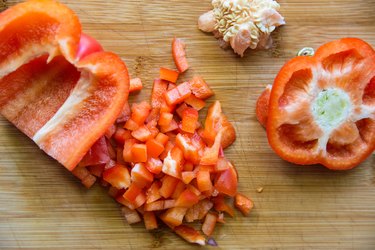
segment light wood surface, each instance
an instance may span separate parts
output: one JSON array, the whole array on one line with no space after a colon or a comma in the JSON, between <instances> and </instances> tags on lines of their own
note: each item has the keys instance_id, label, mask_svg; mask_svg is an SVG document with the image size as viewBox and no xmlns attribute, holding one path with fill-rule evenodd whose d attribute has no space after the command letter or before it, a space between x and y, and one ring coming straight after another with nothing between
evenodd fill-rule
<instances>
[{"instance_id":1,"label":"light wood surface","mask_svg":"<svg viewBox=\"0 0 375 250\"><path fill-rule=\"evenodd\" d=\"M181 79L187 79L196 74L204 76L217 95L209 101L220 100L224 111L234 123L238 136L237 142L226 152L239 171L239 190L254 199L255 208L249 217L244 217L238 213L234 219L228 218L225 226L218 226L214 235L221 249L276 248L293 249L375 249L375 155L353 170L344 172L331 172L319 166L303 167L286 163L273 153L268 145L264 130L256 121L254 110L256 99L266 84L271 83L281 66L301 48L307 46L316 48L323 43L343 37L360 37L375 47L375 0L317 0L311 1L281 0L281 12L288 23L274 34L276 47L269 51L249 51L242 60L230 50L221 50L213 36L199 31L196 26L197 18L210 7L210 0L145 0L77 1L69 0L64 2L79 15L85 32L97 38L106 49L118 53L126 63L132 76L141 77L146 88L131 100L141 100L149 97L153 78L157 77L159 66L174 67L170 44L174 36L182 38L186 41L188 58L191 68ZM121 216L119 207L98 185L87 191L71 174L37 148L34 143L0 116L0 249L12 248L109 249L191 249L192 247L165 228L156 234L147 233L142 224L128 226ZM256 193L256 187L264 187L263 193ZM6 5L11 6L18 1L8 1Z\"/></svg>"}]
</instances>

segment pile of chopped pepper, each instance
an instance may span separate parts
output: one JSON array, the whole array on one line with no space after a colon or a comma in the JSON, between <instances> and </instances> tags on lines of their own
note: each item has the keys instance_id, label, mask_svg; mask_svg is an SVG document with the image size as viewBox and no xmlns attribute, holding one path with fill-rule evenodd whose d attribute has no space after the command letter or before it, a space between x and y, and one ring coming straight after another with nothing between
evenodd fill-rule
<instances>
[{"instance_id":1,"label":"pile of chopped pepper","mask_svg":"<svg viewBox=\"0 0 375 250\"><path fill-rule=\"evenodd\" d=\"M199 231L185 223L202 221L201 231L207 236L211 236L217 223L225 223L224 214L234 217L234 209L225 201L234 197L234 204L244 215L248 215L254 204L249 198L237 192L238 175L235 167L225 156L223 150L232 144L236 138L235 129L222 111L220 102L216 101L209 107L205 121L201 124L198 112L206 106L205 100L214 94L202 77L196 76L189 81L176 84L180 74L189 68L185 55L185 46L181 39L174 39L172 45L173 56L179 71L160 67L160 77L154 80L150 103L146 101L130 105L127 101L118 119L96 143L73 171L86 187L92 186L98 178L101 184L108 188L109 195L122 205L122 211L129 225L143 221L147 230L157 229L159 220L188 242L206 245L206 239ZM130 80L130 92L140 91L143 85L141 79L134 78Z\"/></svg>"}]
</instances>

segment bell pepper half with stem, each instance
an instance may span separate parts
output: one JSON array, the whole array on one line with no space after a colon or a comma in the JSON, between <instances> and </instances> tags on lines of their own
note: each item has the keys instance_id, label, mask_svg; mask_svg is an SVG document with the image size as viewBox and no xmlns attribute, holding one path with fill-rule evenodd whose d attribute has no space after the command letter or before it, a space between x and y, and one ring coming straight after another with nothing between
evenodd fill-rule
<instances>
[{"instance_id":1,"label":"bell pepper half with stem","mask_svg":"<svg viewBox=\"0 0 375 250\"><path fill-rule=\"evenodd\" d=\"M355 38L345 38L325 44L319 48L313 56L299 56L286 63L277 75L271 90L267 88L257 101L257 119L266 126L268 141L273 150L282 158L290 162L302 165L321 164L330 169L337 170L344 170L354 168L367 158L375 149L375 51L371 46L362 40Z\"/></svg>"},{"instance_id":2,"label":"bell pepper half with stem","mask_svg":"<svg viewBox=\"0 0 375 250\"><path fill-rule=\"evenodd\" d=\"M115 121L128 97L129 81L127 69L125 65L118 56L110 52L104 52L98 42L82 33L81 26L78 18L69 8L57 2L48 0L33 0L15 5L0 14L0 113L30 138L49 155L57 160L69 170L73 170L91 147Z\"/></svg>"}]
</instances>

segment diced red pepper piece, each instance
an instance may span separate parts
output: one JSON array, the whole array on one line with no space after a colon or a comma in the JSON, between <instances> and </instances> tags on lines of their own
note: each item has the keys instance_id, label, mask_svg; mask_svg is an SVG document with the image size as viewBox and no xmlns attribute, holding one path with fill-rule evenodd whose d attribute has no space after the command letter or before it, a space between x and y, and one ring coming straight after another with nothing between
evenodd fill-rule
<instances>
[{"instance_id":1,"label":"diced red pepper piece","mask_svg":"<svg viewBox=\"0 0 375 250\"><path fill-rule=\"evenodd\" d=\"M217 164L219 155L219 152L221 145L222 132L220 131L216 136L214 143L210 148L206 148L200 162L201 165L213 165Z\"/></svg>"},{"instance_id":2,"label":"diced red pepper piece","mask_svg":"<svg viewBox=\"0 0 375 250\"><path fill-rule=\"evenodd\" d=\"M169 209L160 216L160 219L169 226L173 228L182 224L182 222L187 210L187 208L179 207L174 207Z\"/></svg>"},{"instance_id":3,"label":"diced red pepper piece","mask_svg":"<svg viewBox=\"0 0 375 250\"><path fill-rule=\"evenodd\" d=\"M171 106L179 103L182 102L180 94L176 87L175 89L168 90L164 95L167 105Z\"/></svg>"},{"instance_id":4,"label":"diced red pepper piece","mask_svg":"<svg viewBox=\"0 0 375 250\"><path fill-rule=\"evenodd\" d=\"M169 152L175 147L175 144L171 141L169 140L165 146L165 148L163 152L160 156L159 158L162 160L163 160L167 157Z\"/></svg>"},{"instance_id":5,"label":"diced red pepper piece","mask_svg":"<svg viewBox=\"0 0 375 250\"><path fill-rule=\"evenodd\" d=\"M125 129L133 131L137 129L138 129L138 128L140 125L132 119L131 118L127 120L124 126L124 128L127 128Z\"/></svg>"},{"instance_id":6,"label":"diced red pepper piece","mask_svg":"<svg viewBox=\"0 0 375 250\"><path fill-rule=\"evenodd\" d=\"M135 103L132 104L131 111L132 111L131 118L133 121L139 125L143 125L151 110L151 107L149 103L145 101L144 101L140 103L139 104Z\"/></svg>"},{"instance_id":7,"label":"diced red pepper piece","mask_svg":"<svg viewBox=\"0 0 375 250\"><path fill-rule=\"evenodd\" d=\"M165 99L168 105L175 105L182 102L188 98L191 94L190 86L188 82L185 82L170 90L165 93Z\"/></svg>"},{"instance_id":8,"label":"diced red pepper piece","mask_svg":"<svg viewBox=\"0 0 375 250\"><path fill-rule=\"evenodd\" d=\"M204 100L198 98L193 94L191 94L185 101L185 103L189 105L195 109L199 111L200 110L204 108L206 104Z\"/></svg>"},{"instance_id":9,"label":"diced red pepper piece","mask_svg":"<svg viewBox=\"0 0 375 250\"><path fill-rule=\"evenodd\" d=\"M214 171L216 172L220 172L226 170L231 167L231 163L224 157L219 157L218 160L217 164L215 166Z\"/></svg>"},{"instance_id":10,"label":"diced red pepper piece","mask_svg":"<svg viewBox=\"0 0 375 250\"><path fill-rule=\"evenodd\" d=\"M197 164L200 162L200 158L198 149L193 145L191 139L186 135L179 134L176 136L176 140L175 142L178 147L183 151L184 157L186 160L192 162L193 164Z\"/></svg>"},{"instance_id":11,"label":"diced red pepper piece","mask_svg":"<svg viewBox=\"0 0 375 250\"><path fill-rule=\"evenodd\" d=\"M199 201L199 197L189 189L185 189L179 196L175 204L176 207L184 207L189 208L198 203Z\"/></svg>"},{"instance_id":12,"label":"diced red pepper piece","mask_svg":"<svg viewBox=\"0 0 375 250\"><path fill-rule=\"evenodd\" d=\"M123 157L124 149L121 147L117 147L116 150L116 161L121 164L126 164L126 163ZM131 151L130 153L130 158L131 156Z\"/></svg>"},{"instance_id":13,"label":"diced red pepper piece","mask_svg":"<svg viewBox=\"0 0 375 250\"><path fill-rule=\"evenodd\" d=\"M175 105L168 105L165 99L165 96L167 92L166 91L163 97L162 103L160 109L160 113L173 113L175 110Z\"/></svg>"},{"instance_id":14,"label":"diced red pepper piece","mask_svg":"<svg viewBox=\"0 0 375 250\"><path fill-rule=\"evenodd\" d=\"M131 115L131 111L130 106L128 101L126 101L121 112L117 118L116 121L116 123L120 123L125 122L129 119Z\"/></svg>"},{"instance_id":15,"label":"diced red pepper piece","mask_svg":"<svg viewBox=\"0 0 375 250\"><path fill-rule=\"evenodd\" d=\"M115 166L105 170L103 173L103 179L109 183L114 187L118 189L125 189L129 187L131 183L131 180L130 176L129 171L126 167L122 165L117 163Z\"/></svg>"},{"instance_id":16,"label":"diced red pepper piece","mask_svg":"<svg viewBox=\"0 0 375 250\"><path fill-rule=\"evenodd\" d=\"M235 195L235 199L234 203L235 207L239 209L242 213L242 214L246 216L249 215L250 212L254 206L254 205L253 201L244 195L238 193Z\"/></svg>"},{"instance_id":17,"label":"diced red pepper piece","mask_svg":"<svg viewBox=\"0 0 375 250\"><path fill-rule=\"evenodd\" d=\"M238 180L237 179L237 175L236 171L232 165L231 166L231 167L219 173L215 182L214 186L216 190L223 194L225 194L229 196L234 197L237 192L237 184Z\"/></svg>"},{"instance_id":18,"label":"diced red pepper piece","mask_svg":"<svg viewBox=\"0 0 375 250\"><path fill-rule=\"evenodd\" d=\"M214 95L213 91L211 90L203 78L198 76L196 76L190 81L189 82L192 93L198 98L201 99L206 99Z\"/></svg>"},{"instance_id":19,"label":"diced red pepper piece","mask_svg":"<svg viewBox=\"0 0 375 250\"><path fill-rule=\"evenodd\" d=\"M180 73L182 73L186 71L189 68L187 59L186 58L186 54L185 49L186 45L185 44L181 39L175 38L174 38L172 42L172 53L175 64Z\"/></svg>"},{"instance_id":20,"label":"diced red pepper piece","mask_svg":"<svg viewBox=\"0 0 375 250\"><path fill-rule=\"evenodd\" d=\"M164 201L162 200L158 200L153 202L148 203L147 202L144 206L144 211L157 211L164 210Z\"/></svg>"},{"instance_id":21,"label":"diced red pepper piece","mask_svg":"<svg viewBox=\"0 0 375 250\"><path fill-rule=\"evenodd\" d=\"M199 208L199 215L198 219L200 220L204 218L211 209L213 206L213 202L209 200L205 199L203 200L202 200L197 204Z\"/></svg>"},{"instance_id":22,"label":"diced red pepper piece","mask_svg":"<svg viewBox=\"0 0 375 250\"><path fill-rule=\"evenodd\" d=\"M182 130L188 133L192 133L192 135L195 131L197 126L198 116L199 118L198 112L196 109L192 108L187 108L183 111L182 122Z\"/></svg>"},{"instance_id":23,"label":"diced red pepper piece","mask_svg":"<svg viewBox=\"0 0 375 250\"><path fill-rule=\"evenodd\" d=\"M104 170L106 164L98 164L100 165L96 165L88 166L87 168L91 174L97 177L101 177Z\"/></svg>"},{"instance_id":24,"label":"diced red pepper piece","mask_svg":"<svg viewBox=\"0 0 375 250\"><path fill-rule=\"evenodd\" d=\"M113 137L116 141L118 143L123 145L125 142L125 140L130 139L132 138L131 131L125 129L120 127L118 127L115 132L113 136Z\"/></svg>"},{"instance_id":25,"label":"diced red pepper piece","mask_svg":"<svg viewBox=\"0 0 375 250\"><path fill-rule=\"evenodd\" d=\"M151 97L151 104L152 108L160 108L164 100L164 94L167 90L168 86L168 82L165 81L161 79L155 79L153 83L153 87Z\"/></svg>"},{"instance_id":26,"label":"diced red pepper piece","mask_svg":"<svg viewBox=\"0 0 375 250\"><path fill-rule=\"evenodd\" d=\"M173 199L178 199L178 198L183 191L185 190L186 186L182 181L179 181L175 188L173 193L171 197Z\"/></svg>"},{"instance_id":27,"label":"diced red pepper piece","mask_svg":"<svg viewBox=\"0 0 375 250\"><path fill-rule=\"evenodd\" d=\"M215 165L200 165L198 166L193 170L197 172L200 171L206 171L211 172L209 173L215 172Z\"/></svg>"},{"instance_id":28,"label":"diced red pepper piece","mask_svg":"<svg viewBox=\"0 0 375 250\"><path fill-rule=\"evenodd\" d=\"M218 215L217 222L224 224L226 223L224 219L224 213L219 213Z\"/></svg>"},{"instance_id":29,"label":"diced red pepper piece","mask_svg":"<svg viewBox=\"0 0 375 250\"><path fill-rule=\"evenodd\" d=\"M195 183L194 182L194 185L192 181L188 186L187 184L187 188L198 196L202 195L201 194L201 193L196 186L198 185ZM196 180L195 181L196 183Z\"/></svg>"},{"instance_id":30,"label":"diced red pepper piece","mask_svg":"<svg viewBox=\"0 0 375 250\"><path fill-rule=\"evenodd\" d=\"M158 119L159 121L160 112L160 108L152 108L148 116L145 121L147 125L148 124L150 123L153 125L151 126L156 126L157 124Z\"/></svg>"},{"instance_id":31,"label":"diced red pepper piece","mask_svg":"<svg viewBox=\"0 0 375 250\"><path fill-rule=\"evenodd\" d=\"M158 228L156 217L154 213L155 212L147 211L143 214L144 225L145 223L145 228L148 230L153 230Z\"/></svg>"},{"instance_id":32,"label":"diced red pepper piece","mask_svg":"<svg viewBox=\"0 0 375 250\"><path fill-rule=\"evenodd\" d=\"M168 175L178 178L181 178L182 166L183 157L183 153L178 147L174 147L168 154L163 163L162 172L163 172Z\"/></svg>"},{"instance_id":33,"label":"diced red pepper piece","mask_svg":"<svg viewBox=\"0 0 375 250\"><path fill-rule=\"evenodd\" d=\"M130 80L129 92L131 92L129 93L141 90L143 87L142 82L140 78L133 78L131 79Z\"/></svg>"},{"instance_id":34,"label":"diced red pepper piece","mask_svg":"<svg viewBox=\"0 0 375 250\"><path fill-rule=\"evenodd\" d=\"M162 181L162 185L160 189L159 190L160 195L165 198L169 198L173 194L174 190L176 187L179 181L180 180L172 176L167 175L167 177L166 175Z\"/></svg>"},{"instance_id":35,"label":"diced red pepper piece","mask_svg":"<svg viewBox=\"0 0 375 250\"><path fill-rule=\"evenodd\" d=\"M140 187L142 188L152 183L152 182L154 178L153 174L149 172L144 163L138 163L132 168L131 173L131 178L132 182L136 184Z\"/></svg>"},{"instance_id":36,"label":"diced red pepper piece","mask_svg":"<svg viewBox=\"0 0 375 250\"><path fill-rule=\"evenodd\" d=\"M158 133L158 134L155 138L155 140L159 142L163 145L165 146L169 139L170 138L166 135L162 133Z\"/></svg>"},{"instance_id":37,"label":"diced red pepper piece","mask_svg":"<svg viewBox=\"0 0 375 250\"><path fill-rule=\"evenodd\" d=\"M179 91L180 99L183 101L190 97L191 93L190 84L187 82L186 82L179 84L177 87L178 93Z\"/></svg>"},{"instance_id":38,"label":"diced red pepper piece","mask_svg":"<svg viewBox=\"0 0 375 250\"><path fill-rule=\"evenodd\" d=\"M182 179L185 184L189 184L195 177L196 179L196 173L193 171L185 171L183 172L182 173Z\"/></svg>"},{"instance_id":39,"label":"diced red pepper piece","mask_svg":"<svg viewBox=\"0 0 375 250\"><path fill-rule=\"evenodd\" d=\"M199 203L194 205L188 209L185 215L185 221L189 223L193 222L197 220L198 220L199 216Z\"/></svg>"},{"instance_id":40,"label":"diced red pepper piece","mask_svg":"<svg viewBox=\"0 0 375 250\"><path fill-rule=\"evenodd\" d=\"M138 195L142 192L142 188L140 188L137 184L133 183L131 183L131 184L128 189L127 189L123 195L124 198L131 203L133 203Z\"/></svg>"},{"instance_id":41,"label":"diced red pepper piece","mask_svg":"<svg viewBox=\"0 0 375 250\"><path fill-rule=\"evenodd\" d=\"M145 204L146 200L146 196L144 192L140 192L135 199L133 203L134 209L138 209L139 208L143 205ZM138 210L141 211L143 210Z\"/></svg>"},{"instance_id":42,"label":"diced red pepper piece","mask_svg":"<svg viewBox=\"0 0 375 250\"><path fill-rule=\"evenodd\" d=\"M81 179L81 183L87 188L91 188L90 187L95 184L96 180L96 177L90 174L91 175L86 176L82 181Z\"/></svg>"},{"instance_id":43,"label":"diced red pepper piece","mask_svg":"<svg viewBox=\"0 0 375 250\"><path fill-rule=\"evenodd\" d=\"M179 72L174 70L169 69L162 67L160 69L160 79L161 79L174 83L176 83L179 76Z\"/></svg>"},{"instance_id":44,"label":"diced red pepper piece","mask_svg":"<svg viewBox=\"0 0 375 250\"><path fill-rule=\"evenodd\" d=\"M110 162L111 160L115 160L116 158L116 150L112 144L112 142L108 139L106 139L106 141L108 152L110 158Z\"/></svg>"},{"instance_id":45,"label":"diced red pepper piece","mask_svg":"<svg viewBox=\"0 0 375 250\"><path fill-rule=\"evenodd\" d=\"M221 144L223 149L224 149L231 145L236 139L236 132L232 123L228 121L227 117L223 114L221 115L222 117L221 121L222 123L222 127L221 129L223 133L222 134Z\"/></svg>"},{"instance_id":46,"label":"diced red pepper piece","mask_svg":"<svg viewBox=\"0 0 375 250\"><path fill-rule=\"evenodd\" d=\"M173 118L172 121L166 126L160 126L160 131L163 133L165 133L173 131L177 129L178 129L178 124Z\"/></svg>"},{"instance_id":47,"label":"diced red pepper piece","mask_svg":"<svg viewBox=\"0 0 375 250\"><path fill-rule=\"evenodd\" d=\"M164 200L164 210L167 209L174 207L175 207L175 202L177 202L173 199L167 199L169 200Z\"/></svg>"},{"instance_id":48,"label":"diced red pepper piece","mask_svg":"<svg viewBox=\"0 0 375 250\"><path fill-rule=\"evenodd\" d=\"M146 162L147 160L147 148L145 144L143 144L135 143L131 148L132 161L135 162Z\"/></svg>"},{"instance_id":49,"label":"diced red pepper piece","mask_svg":"<svg viewBox=\"0 0 375 250\"><path fill-rule=\"evenodd\" d=\"M217 134L220 130L222 127L222 112L221 105L219 101L216 101L209 107L205 121L205 125L202 137L204 137L209 143L209 144L213 143L215 139Z\"/></svg>"},{"instance_id":50,"label":"diced red pepper piece","mask_svg":"<svg viewBox=\"0 0 375 250\"><path fill-rule=\"evenodd\" d=\"M234 215L234 209L226 203L223 195L219 195L213 199L214 205L215 210L219 212L225 212L231 216L232 218Z\"/></svg>"},{"instance_id":51,"label":"diced red pepper piece","mask_svg":"<svg viewBox=\"0 0 375 250\"><path fill-rule=\"evenodd\" d=\"M121 155L123 156L123 160L126 162L133 162L133 158L132 149L133 145L137 142L135 139L127 139L126 141L125 139L124 147L123 151ZM118 153L117 155L119 155Z\"/></svg>"},{"instance_id":52,"label":"diced red pepper piece","mask_svg":"<svg viewBox=\"0 0 375 250\"><path fill-rule=\"evenodd\" d=\"M124 206L123 208L122 206L122 212L125 218L129 225L130 224L134 224L143 221L136 210L129 209L129 208Z\"/></svg>"},{"instance_id":53,"label":"diced red pepper piece","mask_svg":"<svg viewBox=\"0 0 375 250\"><path fill-rule=\"evenodd\" d=\"M163 126L167 126L169 125L173 118L173 114L165 112L164 112L160 114L160 119L159 117L158 125Z\"/></svg>"},{"instance_id":54,"label":"diced red pepper piece","mask_svg":"<svg viewBox=\"0 0 375 250\"><path fill-rule=\"evenodd\" d=\"M205 218L204 222L202 226L202 231L205 235L210 236L211 236L214 230L217 220L217 215L212 213L207 213L207 214Z\"/></svg>"},{"instance_id":55,"label":"diced red pepper piece","mask_svg":"<svg viewBox=\"0 0 375 250\"><path fill-rule=\"evenodd\" d=\"M146 203L151 203L160 199L161 197L160 192L159 194L159 190L161 187L161 183L159 181L155 181L155 183L154 181L148 190L147 189L146 196L147 198Z\"/></svg>"},{"instance_id":56,"label":"diced red pepper piece","mask_svg":"<svg viewBox=\"0 0 375 250\"><path fill-rule=\"evenodd\" d=\"M104 135L106 136L104 137L108 139L112 137L116 130L116 127L113 123L106 131Z\"/></svg>"},{"instance_id":57,"label":"diced red pepper piece","mask_svg":"<svg viewBox=\"0 0 375 250\"><path fill-rule=\"evenodd\" d=\"M83 158L79 164L82 167L91 165L106 164L110 159L107 144L104 136L102 136L96 141Z\"/></svg>"},{"instance_id":58,"label":"diced red pepper piece","mask_svg":"<svg viewBox=\"0 0 375 250\"><path fill-rule=\"evenodd\" d=\"M186 162L185 163L183 167L183 170L186 171L193 171L194 170L194 166L193 163L192 163L188 161Z\"/></svg>"},{"instance_id":59,"label":"diced red pepper piece","mask_svg":"<svg viewBox=\"0 0 375 250\"><path fill-rule=\"evenodd\" d=\"M187 104L185 102L181 104L180 104L176 110L176 112L181 119L183 118L183 111L188 108Z\"/></svg>"},{"instance_id":60,"label":"diced red pepper piece","mask_svg":"<svg viewBox=\"0 0 375 250\"><path fill-rule=\"evenodd\" d=\"M189 226L183 225L181 225L174 228L175 233L181 237L188 242L198 244L204 246L205 244L205 239L198 231L193 228Z\"/></svg>"},{"instance_id":61,"label":"diced red pepper piece","mask_svg":"<svg viewBox=\"0 0 375 250\"><path fill-rule=\"evenodd\" d=\"M150 172L156 175L160 173L162 169L163 163L159 158L149 158L147 162L146 167Z\"/></svg>"},{"instance_id":62,"label":"diced red pepper piece","mask_svg":"<svg viewBox=\"0 0 375 250\"><path fill-rule=\"evenodd\" d=\"M212 190L212 184L210 176L210 172L205 170L199 170L197 174L197 182L198 188L201 192L208 191Z\"/></svg>"},{"instance_id":63,"label":"diced red pepper piece","mask_svg":"<svg viewBox=\"0 0 375 250\"><path fill-rule=\"evenodd\" d=\"M148 140L152 137L152 135L150 131L146 125L142 125L131 133L132 136L136 139L142 142L144 142Z\"/></svg>"},{"instance_id":64,"label":"diced red pepper piece","mask_svg":"<svg viewBox=\"0 0 375 250\"><path fill-rule=\"evenodd\" d=\"M146 143L148 156L153 158L157 158L164 150L164 145L155 139L149 139Z\"/></svg>"}]
</instances>

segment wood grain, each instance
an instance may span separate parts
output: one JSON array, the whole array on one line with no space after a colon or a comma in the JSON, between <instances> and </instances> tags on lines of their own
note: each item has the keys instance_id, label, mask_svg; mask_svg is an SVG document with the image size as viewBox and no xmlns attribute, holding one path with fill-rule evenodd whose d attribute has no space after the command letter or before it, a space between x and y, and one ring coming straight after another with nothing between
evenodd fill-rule
<instances>
[{"instance_id":1,"label":"wood grain","mask_svg":"<svg viewBox=\"0 0 375 250\"><path fill-rule=\"evenodd\" d=\"M63 0L80 16L85 32L97 38L106 49L118 53L128 66L131 76L142 78L146 88L131 100L149 98L152 79L156 77L160 66L173 67L170 44L174 36L184 38L187 44L187 52L191 68L183 79L189 78L195 74L201 75L210 83L216 94L215 98L220 100L224 111L234 123L238 134L238 140L227 152L229 158L234 161L240 176L239 191L252 197L256 207L249 217L242 217L238 212L234 219L228 219L226 224L217 228L214 235L221 249L277 248L292 249L375 249L375 155L353 170L345 172L332 172L318 166L302 167L286 163L274 154L268 145L264 130L257 123L254 111L256 98L266 84L271 83L281 66L301 48L307 46L316 48L325 42L343 37L360 37L375 46L375 0L318 0L312 1L284 0L280 1L287 25L279 29L274 35L276 47L269 51L250 51L242 59L233 54L231 50L221 50L213 36L199 32L196 26L198 16L210 7L209 0L197 0L181 1L174 0L84 1ZM87 191L68 171L40 151L34 143L1 117L0 128L0 248L107 249L191 249L192 247L166 229L154 234L148 233L141 224L129 227L122 218L118 205L108 197L103 189L97 186ZM265 187L262 193L256 193L256 187ZM10 6L19 1L8 1L6 5Z\"/></svg>"}]
</instances>

